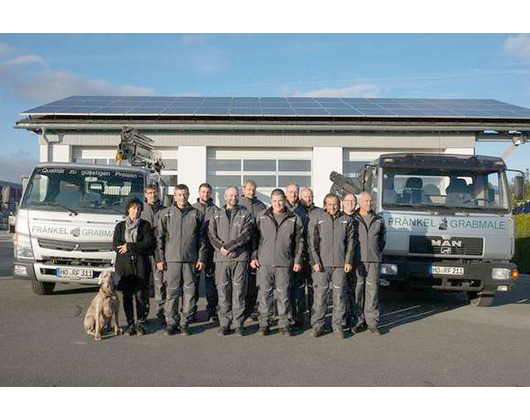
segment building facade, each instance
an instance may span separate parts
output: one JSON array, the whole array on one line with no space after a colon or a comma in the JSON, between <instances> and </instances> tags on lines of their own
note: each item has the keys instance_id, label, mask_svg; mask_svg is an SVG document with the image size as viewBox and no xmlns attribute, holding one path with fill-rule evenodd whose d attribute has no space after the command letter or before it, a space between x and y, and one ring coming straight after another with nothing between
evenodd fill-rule
<instances>
[{"instance_id":1,"label":"building facade","mask_svg":"<svg viewBox=\"0 0 530 420\"><path fill-rule=\"evenodd\" d=\"M282 188L291 180L314 189L316 205L321 204L332 183L329 179L330 171L336 171L350 176L361 166L385 153L410 152L473 154L477 140L507 141L515 131L526 133L530 128L530 110L494 101L470 102L442 100L369 100L351 98L354 103L338 98L306 98L322 108L295 108L291 98L282 98L292 105L289 112L287 108L258 108L250 115L241 111L221 113L215 115L209 107L203 113L200 106L195 106L193 112L167 105L171 99L176 103L181 98L168 98L157 107L131 107L141 101L153 102L153 97L128 99L132 110L111 113L103 106L93 111L105 101L119 101L118 97L72 97L58 102L64 109L53 103L23 113L25 118L17 122L16 127L30 130L37 135L41 162L81 162L114 165L117 147L120 141L119 129L124 126L134 127L153 141L165 164L162 174L170 187L180 183L188 184L193 199L200 183L207 181L213 186L216 204L222 203L222 191L229 185L241 185L245 179L253 179L258 185L258 197L269 203L269 194L275 188ZM322 105L322 99L332 99L357 110L330 108L329 102ZM374 107L369 109L358 106L362 100ZM70 106L75 101L84 101L81 106ZM263 104L263 98L250 98ZM233 101L237 98L218 98Z\"/></svg>"}]
</instances>

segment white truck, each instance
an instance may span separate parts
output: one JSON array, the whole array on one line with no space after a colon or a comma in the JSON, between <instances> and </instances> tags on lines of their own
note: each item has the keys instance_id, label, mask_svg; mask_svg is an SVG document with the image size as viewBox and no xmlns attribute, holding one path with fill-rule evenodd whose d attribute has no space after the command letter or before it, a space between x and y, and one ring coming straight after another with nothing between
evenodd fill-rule
<instances>
[{"instance_id":1,"label":"white truck","mask_svg":"<svg viewBox=\"0 0 530 420\"><path fill-rule=\"evenodd\" d=\"M142 167L89 165L76 163L43 163L36 165L29 179L17 212L15 228L13 274L15 278L30 280L34 292L41 295L53 293L56 282L87 284L97 284L97 278L102 271L113 270L115 258L112 242L115 225L125 218L124 205L128 198L136 197L142 200L145 186L154 184L160 187L159 193L164 197L165 189L158 173L162 163L149 157L150 148L145 137L125 127L122 131L122 141L118 153L118 160L125 160Z\"/></svg>"},{"instance_id":2,"label":"white truck","mask_svg":"<svg viewBox=\"0 0 530 420\"><path fill-rule=\"evenodd\" d=\"M505 162L500 158L483 156L403 153L383 155L360 170L356 178L348 179L338 173L332 173L330 179L334 182L331 191L343 195L347 192L357 193L367 191L372 194L375 211L385 219L387 231L387 239L381 271L381 278L390 284L407 285L414 287L466 292L473 306L491 306L495 293L508 291L518 277L517 266L510 261L515 251L514 222L511 210Z\"/></svg>"}]
</instances>

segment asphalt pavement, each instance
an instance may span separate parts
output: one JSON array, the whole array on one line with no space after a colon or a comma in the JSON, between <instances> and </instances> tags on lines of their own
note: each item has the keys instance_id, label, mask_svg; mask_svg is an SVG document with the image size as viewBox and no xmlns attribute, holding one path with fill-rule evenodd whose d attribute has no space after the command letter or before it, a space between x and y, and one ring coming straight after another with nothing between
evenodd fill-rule
<instances>
[{"instance_id":1,"label":"asphalt pavement","mask_svg":"<svg viewBox=\"0 0 530 420\"><path fill-rule=\"evenodd\" d=\"M219 337L214 326L205 322L205 302L202 298L199 305L201 321L192 325L192 336L165 337L153 318L148 324L149 335L111 337L97 342L82 329L83 317L96 289L92 286L58 285L52 296L38 296L33 294L30 283L10 278L12 245L5 234L0 235L0 386L429 386L530 386L530 277L523 276L511 291L498 297L493 307L477 308L468 305L464 295L459 293L383 293L382 323L389 329L388 335L376 336L367 331L341 341L332 334L313 339L307 330L292 337L284 337L279 334L263 337L256 335L257 325L252 321L247 327L248 336L243 337ZM121 310L121 323L126 321Z\"/></svg>"}]
</instances>

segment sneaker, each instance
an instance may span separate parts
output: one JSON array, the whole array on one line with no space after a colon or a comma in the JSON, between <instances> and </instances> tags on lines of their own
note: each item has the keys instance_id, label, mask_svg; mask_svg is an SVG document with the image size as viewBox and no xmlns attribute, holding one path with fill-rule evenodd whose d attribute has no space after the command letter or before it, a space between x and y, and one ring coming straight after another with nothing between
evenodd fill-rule
<instances>
[{"instance_id":1,"label":"sneaker","mask_svg":"<svg viewBox=\"0 0 530 420\"><path fill-rule=\"evenodd\" d=\"M214 315L209 315L208 318L208 322L216 324L219 323L219 319L217 315L213 314Z\"/></svg>"},{"instance_id":2,"label":"sneaker","mask_svg":"<svg viewBox=\"0 0 530 420\"><path fill-rule=\"evenodd\" d=\"M364 331L368 328L367 327L365 324L358 326L353 329L352 327L352 332L354 329L355 333L359 333Z\"/></svg>"},{"instance_id":3,"label":"sneaker","mask_svg":"<svg viewBox=\"0 0 530 420\"><path fill-rule=\"evenodd\" d=\"M226 336L229 332L229 328L225 326L221 326L218 330L218 335L221 336Z\"/></svg>"},{"instance_id":4,"label":"sneaker","mask_svg":"<svg viewBox=\"0 0 530 420\"><path fill-rule=\"evenodd\" d=\"M244 336L244 329L241 327L239 327L235 329L235 336L242 337Z\"/></svg>"},{"instance_id":5,"label":"sneaker","mask_svg":"<svg viewBox=\"0 0 530 420\"><path fill-rule=\"evenodd\" d=\"M291 329L287 327L283 327L285 328L280 328L280 331L283 336L291 336L292 334Z\"/></svg>"},{"instance_id":6,"label":"sneaker","mask_svg":"<svg viewBox=\"0 0 530 420\"><path fill-rule=\"evenodd\" d=\"M261 325L258 331L258 334L261 336L266 336L270 334L270 328L268 327L261 327Z\"/></svg>"},{"instance_id":7,"label":"sneaker","mask_svg":"<svg viewBox=\"0 0 530 420\"><path fill-rule=\"evenodd\" d=\"M165 330L164 335L169 336L171 336L179 333L180 332L180 328L176 325L168 325Z\"/></svg>"},{"instance_id":8,"label":"sneaker","mask_svg":"<svg viewBox=\"0 0 530 420\"><path fill-rule=\"evenodd\" d=\"M132 324L128 324L128 325L124 332L128 335L131 336L136 334L136 330L135 325L131 323Z\"/></svg>"},{"instance_id":9,"label":"sneaker","mask_svg":"<svg viewBox=\"0 0 530 420\"><path fill-rule=\"evenodd\" d=\"M145 331L144 324L142 323L138 323L136 327L137 334L140 336L146 334L146 329Z\"/></svg>"}]
</instances>

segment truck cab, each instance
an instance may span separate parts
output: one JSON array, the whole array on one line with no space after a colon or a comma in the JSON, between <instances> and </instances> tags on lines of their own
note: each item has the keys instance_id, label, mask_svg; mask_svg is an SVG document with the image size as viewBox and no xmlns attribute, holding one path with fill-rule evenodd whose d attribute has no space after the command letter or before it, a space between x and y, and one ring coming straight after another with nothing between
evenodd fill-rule
<instances>
[{"instance_id":1,"label":"truck cab","mask_svg":"<svg viewBox=\"0 0 530 420\"><path fill-rule=\"evenodd\" d=\"M113 270L115 257L112 242L115 225L125 218L124 206L127 199L135 197L143 201L144 187L154 181L152 172L144 168L121 166L104 166L69 163L41 163L34 168L23 195L17 215L14 239L14 255L13 272L15 278L30 280L36 294L51 294L56 282L87 284L97 284L97 278L102 271Z\"/></svg>"},{"instance_id":2,"label":"truck cab","mask_svg":"<svg viewBox=\"0 0 530 420\"><path fill-rule=\"evenodd\" d=\"M507 291L515 282L518 275L517 268L510 260L515 252L514 223L511 211L505 162L500 158L483 156L399 153L382 155L361 170L356 183L362 190L372 193L375 212L380 214L386 221L387 239L381 271L381 278L393 284L407 284L414 287L466 292L472 304L478 306L488 306L492 304L495 293Z\"/></svg>"}]
</instances>

